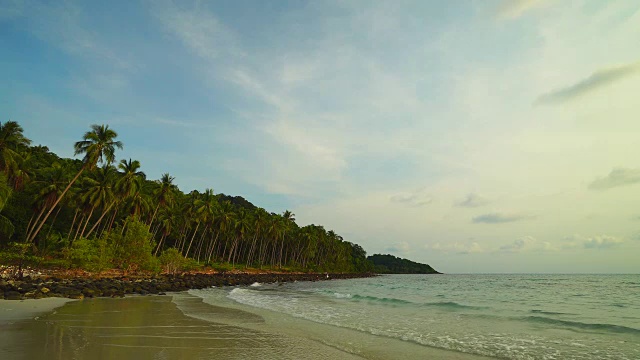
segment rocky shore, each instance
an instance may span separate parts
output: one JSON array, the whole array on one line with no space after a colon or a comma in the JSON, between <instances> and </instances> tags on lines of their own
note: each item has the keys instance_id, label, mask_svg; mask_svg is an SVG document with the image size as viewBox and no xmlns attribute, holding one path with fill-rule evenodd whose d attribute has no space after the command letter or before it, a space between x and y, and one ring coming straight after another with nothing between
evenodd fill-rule
<instances>
[{"instance_id":1,"label":"rocky shore","mask_svg":"<svg viewBox=\"0 0 640 360\"><path fill-rule=\"evenodd\" d=\"M152 294L157 294L161 295L167 292L184 291L191 289L201 289L214 286L218 287L225 286L248 285L255 283L280 283L296 281L312 281L369 277L375 274L299 274L275 273L262 273L258 274L240 273L226 274L222 273L210 274L194 273L196 274L162 275L144 278L134 277L92 278L77 277L73 278L43 277L35 277L27 276L20 279L0 279L0 293L5 300L38 299L48 297L59 297L77 299L96 297L121 297L131 294L147 295Z\"/></svg>"}]
</instances>

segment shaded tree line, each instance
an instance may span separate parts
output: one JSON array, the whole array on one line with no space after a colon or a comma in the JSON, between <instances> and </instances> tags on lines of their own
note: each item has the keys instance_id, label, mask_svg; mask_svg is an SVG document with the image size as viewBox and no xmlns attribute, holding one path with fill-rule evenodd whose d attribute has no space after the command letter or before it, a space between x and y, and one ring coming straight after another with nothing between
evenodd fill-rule
<instances>
[{"instance_id":1,"label":"shaded tree line","mask_svg":"<svg viewBox=\"0 0 640 360\"><path fill-rule=\"evenodd\" d=\"M139 161L131 159L117 159L116 152L124 146L117 138L117 133L107 125L93 125L74 146L74 153L82 159L61 158L44 146L32 146L19 123L8 121L0 125L0 246L6 248L19 243L21 249L41 258L91 258L94 264L100 264L101 257L110 259L103 266L118 265L116 260L141 247L152 258L159 257L169 249L171 257L189 258L200 264L224 263L234 267L245 267L315 271L352 272L373 271L373 264L366 259L366 252L358 245L344 240L340 235L319 225L299 226L295 221L295 215L289 211L277 214L256 206L242 197L217 194L211 189L184 193L176 186L174 177L166 173L156 180L147 179Z\"/></svg>"}]
</instances>

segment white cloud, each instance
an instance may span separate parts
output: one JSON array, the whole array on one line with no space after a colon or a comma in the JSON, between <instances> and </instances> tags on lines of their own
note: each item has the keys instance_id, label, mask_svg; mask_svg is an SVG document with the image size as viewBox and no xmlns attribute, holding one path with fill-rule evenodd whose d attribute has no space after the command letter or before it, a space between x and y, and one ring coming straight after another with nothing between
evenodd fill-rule
<instances>
[{"instance_id":1,"label":"white cloud","mask_svg":"<svg viewBox=\"0 0 640 360\"><path fill-rule=\"evenodd\" d=\"M565 237L563 247L565 249L579 248L581 247L585 249L607 249L619 246L624 243L624 240L620 238L615 236L607 235L583 236L579 234L575 234L567 237Z\"/></svg>"}]
</instances>

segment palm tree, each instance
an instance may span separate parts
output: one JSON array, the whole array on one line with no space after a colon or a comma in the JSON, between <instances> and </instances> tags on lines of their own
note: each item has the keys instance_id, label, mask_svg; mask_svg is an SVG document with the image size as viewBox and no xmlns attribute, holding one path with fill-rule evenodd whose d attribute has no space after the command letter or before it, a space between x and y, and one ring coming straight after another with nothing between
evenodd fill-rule
<instances>
[{"instance_id":1,"label":"palm tree","mask_svg":"<svg viewBox=\"0 0 640 360\"><path fill-rule=\"evenodd\" d=\"M282 226L283 229L282 234L282 240L280 249L279 260L279 266L281 269L282 265L282 259L285 240L285 235L287 231L287 230L291 229L293 223L294 225L295 223L295 214L288 210L287 210L283 213L282 218L283 223Z\"/></svg>"},{"instance_id":2,"label":"palm tree","mask_svg":"<svg viewBox=\"0 0 640 360\"><path fill-rule=\"evenodd\" d=\"M28 242L32 242L35 238L48 218L64 196L75 182L80 176L84 170L91 170L99 163L111 164L115 158L115 148L123 149L123 144L119 141L115 141L117 134L114 130L110 129L108 125L95 125L90 126L92 130L85 133L83 140L75 143L74 148L74 155L84 154L83 165L47 213L36 229L28 240Z\"/></svg>"},{"instance_id":3,"label":"palm tree","mask_svg":"<svg viewBox=\"0 0 640 360\"><path fill-rule=\"evenodd\" d=\"M0 212L3 208L10 197L12 192L11 188L8 184L6 175L0 171ZM0 236L4 237L9 238L14 234L15 228L11 221L7 218L0 214Z\"/></svg>"},{"instance_id":4,"label":"palm tree","mask_svg":"<svg viewBox=\"0 0 640 360\"><path fill-rule=\"evenodd\" d=\"M40 184L44 185L36 197L34 211L41 210L31 226L31 220L27 230L25 241L30 238L30 235L46 210L54 204L56 200L63 190L63 185L67 180L65 168L56 162L50 168L46 168L41 176L45 178L45 180L39 180L34 182L34 184Z\"/></svg>"},{"instance_id":5,"label":"palm tree","mask_svg":"<svg viewBox=\"0 0 640 360\"><path fill-rule=\"evenodd\" d=\"M160 207L165 207L173 202L174 192L176 190L176 186L172 182L176 179L167 173L163 173L161 177L157 182L159 186L156 190L154 194L158 202L150 222L150 226L153 221Z\"/></svg>"},{"instance_id":6,"label":"palm tree","mask_svg":"<svg viewBox=\"0 0 640 360\"><path fill-rule=\"evenodd\" d=\"M91 176L86 178L86 182L83 188L85 190L80 199L90 207L90 213L79 237L84 237L84 233L87 226L95 209L101 207L105 208L114 200L114 193L113 191L115 180L116 169L111 165L107 165L91 173ZM86 236L88 238L91 231L95 229L95 225ZM96 222L96 225L102 218Z\"/></svg>"},{"instance_id":7,"label":"palm tree","mask_svg":"<svg viewBox=\"0 0 640 360\"><path fill-rule=\"evenodd\" d=\"M204 237L212 224L215 220L215 214L218 203L217 204L217 199L212 189L205 189L205 192L201 196L195 203L196 207L195 212L198 217L205 223L205 228L203 232L198 246L197 247L197 256L199 262L200 260L200 256L203 245Z\"/></svg>"},{"instance_id":8,"label":"palm tree","mask_svg":"<svg viewBox=\"0 0 640 360\"><path fill-rule=\"evenodd\" d=\"M23 159L22 155L20 153L21 148L28 146L31 142L31 141L23 135L23 129L16 121L8 121L3 124L0 122L0 171L11 177L12 173L19 161Z\"/></svg>"},{"instance_id":9,"label":"palm tree","mask_svg":"<svg viewBox=\"0 0 640 360\"><path fill-rule=\"evenodd\" d=\"M139 160L128 160L122 159L118 165L118 169L122 170L122 175L114 184L112 191L115 196L108 206L106 206L100 217L86 235L88 238L101 222L104 217L112 208L116 204L120 202L124 199L137 193L142 188L142 182L146 177L145 173L138 170L141 166Z\"/></svg>"}]
</instances>

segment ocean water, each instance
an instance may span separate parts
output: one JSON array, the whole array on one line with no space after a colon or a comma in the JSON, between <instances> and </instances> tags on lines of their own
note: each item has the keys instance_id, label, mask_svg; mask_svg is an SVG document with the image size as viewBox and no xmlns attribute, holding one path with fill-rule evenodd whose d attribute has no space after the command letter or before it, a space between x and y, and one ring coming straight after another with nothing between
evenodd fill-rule
<instances>
[{"instance_id":1,"label":"ocean water","mask_svg":"<svg viewBox=\"0 0 640 360\"><path fill-rule=\"evenodd\" d=\"M188 292L211 304L233 307L259 315L267 321L256 323L254 327L286 330L367 358L386 358L385 354L401 354L408 349L411 358L435 349L447 350L452 359L479 356L504 359L640 359L640 275L519 275L390 275L361 279L275 284L256 284L246 287L202 289ZM376 344L384 344L384 349L366 351Z\"/></svg>"}]
</instances>

